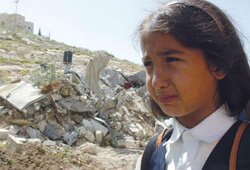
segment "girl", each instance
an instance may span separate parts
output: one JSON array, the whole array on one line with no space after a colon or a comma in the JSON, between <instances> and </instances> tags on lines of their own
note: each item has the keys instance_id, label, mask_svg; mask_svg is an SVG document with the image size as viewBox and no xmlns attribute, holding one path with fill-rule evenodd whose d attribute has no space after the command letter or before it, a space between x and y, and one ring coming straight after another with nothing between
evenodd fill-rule
<instances>
[{"instance_id":1,"label":"girl","mask_svg":"<svg viewBox=\"0 0 250 170\"><path fill-rule=\"evenodd\" d=\"M218 8L214 5L204 0L176 0L168 3L158 10L147 17L140 26L140 38L143 57L143 61L147 74L147 86L151 99L152 107L154 114L173 118L173 132L167 132L168 138L162 142L158 149L152 151L152 156L145 152L142 158L142 163L139 158L136 169L179 170L199 170L203 169L210 170L227 170L231 161L230 155L235 137L237 131L241 124L239 118L241 113L244 112L250 95L250 77L249 66L247 58L236 30L226 15ZM250 169L250 128L248 126L243 133L239 146L236 164L236 169Z\"/></svg>"}]
</instances>

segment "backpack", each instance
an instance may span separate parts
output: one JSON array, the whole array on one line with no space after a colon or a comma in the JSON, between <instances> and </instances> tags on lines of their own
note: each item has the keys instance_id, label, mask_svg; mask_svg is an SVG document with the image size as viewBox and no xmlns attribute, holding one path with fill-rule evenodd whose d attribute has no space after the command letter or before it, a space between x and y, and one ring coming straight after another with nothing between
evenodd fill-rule
<instances>
[{"instance_id":1,"label":"backpack","mask_svg":"<svg viewBox=\"0 0 250 170\"><path fill-rule=\"evenodd\" d=\"M169 129L164 129L160 134L153 137L151 139L148 143L146 147L142 156L141 165L141 170L165 170L165 159L166 147L162 145L171 137L173 130L173 128ZM238 148L242 135L245 129L249 123L244 121L242 121L236 133L233 144L230 154L229 166L229 170L236 170L236 164Z\"/></svg>"}]
</instances>

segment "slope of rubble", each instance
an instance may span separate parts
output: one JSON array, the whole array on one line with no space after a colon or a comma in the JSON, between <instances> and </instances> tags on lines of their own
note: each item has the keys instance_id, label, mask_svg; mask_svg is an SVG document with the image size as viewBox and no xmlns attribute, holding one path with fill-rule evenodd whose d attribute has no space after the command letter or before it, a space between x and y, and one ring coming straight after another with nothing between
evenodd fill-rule
<instances>
[{"instance_id":1,"label":"slope of rubble","mask_svg":"<svg viewBox=\"0 0 250 170\"><path fill-rule=\"evenodd\" d=\"M104 51L91 51L86 49L74 47L25 32L19 29L14 32L0 26L0 153L0 166L4 169L25 169L134 169L136 161L150 136L155 132L155 119L150 112L145 84L145 73L141 66L129 62L125 60L120 60ZM63 53L68 50L73 51L73 62L69 65L62 62Z\"/></svg>"}]
</instances>

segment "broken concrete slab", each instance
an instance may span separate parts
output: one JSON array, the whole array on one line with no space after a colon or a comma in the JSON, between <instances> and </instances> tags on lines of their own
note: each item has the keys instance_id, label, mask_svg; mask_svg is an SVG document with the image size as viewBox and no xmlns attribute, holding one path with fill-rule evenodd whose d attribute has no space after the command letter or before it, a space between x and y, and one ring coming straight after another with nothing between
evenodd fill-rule
<instances>
[{"instance_id":1,"label":"broken concrete slab","mask_svg":"<svg viewBox=\"0 0 250 170\"><path fill-rule=\"evenodd\" d=\"M99 90L99 79L100 71L106 67L110 59L110 56L106 55L103 56L101 55L90 60L86 68L86 72L85 77L88 88L92 91L93 91L94 94L98 94Z\"/></svg>"},{"instance_id":2,"label":"broken concrete slab","mask_svg":"<svg viewBox=\"0 0 250 170\"><path fill-rule=\"evenodd\" d=\"M13 84L6 84L0 87L0 97L1 97L6 100L18 109L22 111L25 107L38 101L45 97L44 95L40 94L40 90L35 87L31 84L26 82L21 81L21 82Z\"/></svg>"},{"instance_id":3,"label":"broken concrete slab","mask_svg":"<svg viewBox=\"0 0 250 170\"><path fill-rule=\"evenodd\" d=\"M8 151L14 153L21 153L22 149L22 146L24 142L26 142L28 141L24 138L18 138L14 136L9 134L7 139L7 143L6 146Z\"/></svg>"},{"instance_id":4,"label":"broken concrete slab","mask_svg":"<svg viewBox=\"0 0 250 170\"><path fill-rule=\"evenodd\" d=\"M8 136L8 134L11 132L9 130L0 128L0 140L7 140Z\"/></svg>"},{"instance_id":5,"label":"broken concrete slab","mask_svg":"<svg viewBox=\"0 0 250 170\"><path fill-rule=\"evenodd\" d=\"M128 82L126 78L121 72L111 69L104 69L101 73L101 75L102 79L103 79L108 82L108 84L111 86L109 87L114 87L118 85L121 86L126 82Z\"/></svg>"}]
</instances>

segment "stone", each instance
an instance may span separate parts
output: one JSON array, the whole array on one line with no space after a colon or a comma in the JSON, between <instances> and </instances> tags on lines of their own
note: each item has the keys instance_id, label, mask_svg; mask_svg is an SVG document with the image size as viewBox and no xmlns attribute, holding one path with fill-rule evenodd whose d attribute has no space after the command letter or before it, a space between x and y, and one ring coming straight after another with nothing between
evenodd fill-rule
<instances>
[{"instance_id":1,"label":"stone","mask_svg":"<svg viewBox=\"0 0 250 170\"><path fill-rule=\"evenodd\" d=\"M34 116L35 120L40 121L42 121L44 119L45 115L38 112L37 113L36 112Z\"/></svg>"},{"instance_id":2,"label":"stone","mask_svg":"<svg viewBox=\"0 0 250 170\"><path fill-rule=\"evenodd\" d=\"M11 125L9 128L9 129L11 135L15 135L22 129L20 127L15 125Z\"/></svg>"},{"instance_id":3,"label":"stone","mask_svg":"<svg viewBox=\"0 0 250 170\"><path fill-rule=\"evenodd\" d=\"M78 130L74 130L76 131L65 133L63 136L63 141L69 145L72 146L72 144L76 142L79 132Z\"/></svg>"},{"instance_id":4,"label":"stone","mask_svg":"<svg viewBox=\"0 0 250 170\"><path fill-rule=\"evenodd\" d=\"M41 108L41 103L34 103L34 107L35 111L39 111Z\"/></svg>"},{"instance_id":5,"label":"stone","mask_svg":"<svg viewBox=\"0 0 250 170\"><path fill-rule=\"evenodd\" d=\"M44 135L48 137L49 139L54 140L60 140L65 132L65 131L60 125L56 124L52 125L53 124L48 124L45 128L44 132L43 130Z\"/></svg>"},{"instance_id":6,"label":"stone","mask_svg":"<svg viewBox=\"0 0 250 170\"><path fill-rule=\"evenodd\" d=\"M116 131L120 131L121 130L123 126L121 122L114 122L112 125L112 126Z\"/></svg>"},{"instance_id":7,"label":"stone","mask_svg":"<svg viewBox=\"0 0 250 170\"><path fill-rule=\"evenodd\" d=\"M146 72L145 70L141 70L143 71L137 72L137 73L133 75L127 76L127 79L129 82L133 82L136 86L143 86L146 82Z\"/></svg>"},{"instance_id":8,"label":"stone","mask_svg":"<svg viewBox=\"0 0 250 170\"><path fill-rule=\"evenodd\" d=\"M52 98L55 102L61 100L62 98L62 96L58 94L52 94L52 96L51 94Z\"/></svg>"},{"instance_id":9,"label":"stone","mask_svg":"<svg viewBox=\"0 0 250 170\"><path fill-rule=\"evenodd\" d=\"M106 98L105 102L101 105L100 114L101 114L107 111L108 110L112 109L116 107L117 101L115 98Z\"/></svg>"},{"instance_id":10,"label":"stone","mask_svg":"<svg viewBox=\"0 0 250 170\"><path fill-rule=\"evenodd\" d=\"M93 133L91 131L87 131L84 137L90 142L93 143L95 141L95 137Z\"/></svg>"},{"instance_id":11,"label":"stone","mask_svg":"<svg viewBox=\"0 0 250 170\"><path fill-rule=\"evenodd\" d=\"M121 148L125 147L125 143L124 139L118 139L116 142L116 146L120 148Z\"/></svg>"},{"instance_id":12,"label":"stone","mask_svg":"<svg viewBox=\"0 0 250 170\"><path fill-rule=\"evenodd\" d=\"M124 77L121 72L114 70L110 69L107 69L103 70L101 74L102 78L108 81L110 85L110 87L114 87L118 85L120 86L124 84L124 83L128 81L124 78Z\"/></svg>"},{"instance_id":13,"label":"stone","mask_svg":"<svg viewBox=\"0 0 250 170\"><path fill-rule=\"evenodd\" d=\"M91 112L95 113L97 110L91 103L91 101L87 100L86 103L80 101L79 99L77 100L74 98L65 98L67 99L63 99L59 101L58 100L58 104L64 109L72 111L78 113Z\"/></svg>"},{"instance_id":14,"label":"stone","mask_svg":"<svg viewBox=\"0 0 250 170\"><path fill-rule=\"evenodd\" d=\"M96 129L95 128L89 120L85 119L83 119L82 122L83 126L88 130L92 132L95 132Z\"/></svg>"},{"instance_id":15,"label":"stone","mask_svg":"<svg viewBox=\"0 0 250 170\"><path fill-rule=\"evenodd\" d=\"M125 140L125 147L128 148L136 148L136 144L135 140L131 137L127 137L123 140Z\"/></svg>"},{"instance_id":16,"label":"stone","mask_svg":"<svg viewBox=\"0 0 250 170\"><path fill-rule=\"evenodd\" d=\"M26 127L26 131L30 137L31 138L35 138L44 139L44 138L40 131L38 131L38 130L31 127Z\"/></svg>"},{"instance_id":17,"label":"stone","mask_svg":"<svg viewBox=\"0 0 250 170\"><path fill-rule=\"evenodd\" d=\"M42 121L38 123L39 130L42 132L44 131L47 125L47 124L46 120L42 120Z\"/></svg>"},{"instance_id":18,"label":"stone","mask_svg":"<svg viewBox=\"0 0 250 170\"><path fill-rule=\"evenodd\" d=\"M6 109L2 109L0 112L0 117L2 115L6 115L8 113L9 109L5 108Z\"/></svg>"},{"instance_id":19,"label":"stone","mask_svg":"<svg viewBox=\"0 0 250 170\"><path fill-rule=\"evenodd\" d=\"M102 141L102 132L99 130L98 129L95 133L96 139L96 141L99 145Z\"/></svg>"},{"instance_id":20,"label":"stone","mask_svg":"<svg viewBox=\"0 0 250 170\"><path fill-rule=\"evenodd\" d=\"M84 137L87 132L87 129L83 126L82 126L78 128L79 132L79 137L80 139Z\"/></svg>"},{"instance_id":21,"label":"stone","mask_svg":"<svg viewBox=\"0 0 250 170\"><path fill-rule=\"evenodd\" d=\"M82 122L83 116L79 114L73 114L72 113L71 118L75 123L80 124Z\"/></svg>"},{"instance_id":22,"label":"stone","mask_svg":"<svg viewBox=\"0 0 250 170\"><path fill-rule=\"evenodd\" d=\"M95 130L100 130L102 133L104 137L108 132L108 129L103 125L95 120L91 119L90 122L94 127Z\"/></svg>"},{"instance_id":23,"label":"stone","mask_svg":"<svg viewBox=\"0 0 250 170\"><path fill-rule=\"evenodd\" d=\"M56 141L48 140L47 140L43 142L43 145L46 146L55 146L56 145Z\"/></svg>"},{"instance_id":24,"label":"stone","mask_svg":"<svg viewBox=\"0 0 250 170\"><path fill-rule=\"evenodd\" d=\"M6 129L1 129L0 127L0 140L7 140L8 136L8 135L10 132L10 131Z\"/></svg>"}]
</instances>

